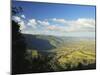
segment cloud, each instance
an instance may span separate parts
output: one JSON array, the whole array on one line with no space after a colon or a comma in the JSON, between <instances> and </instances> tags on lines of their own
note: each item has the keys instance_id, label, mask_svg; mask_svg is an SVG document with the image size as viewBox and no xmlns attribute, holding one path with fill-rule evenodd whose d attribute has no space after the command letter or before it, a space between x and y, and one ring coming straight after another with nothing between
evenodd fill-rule
<instances>
[{"instance_id":1,"label":"cloud","mask_svg":"<svg viewBox=\"0 0 100 75\"><path fill-rule=\"evenodd\" d=\"M57 29L58 27L59 31L61 28L61 32L63 29L63 31L70 32L81 32L79 31L84 32L90 32L88 31L93 32L95 31L95 20L94 19L86 18L79 18L75 20L69 20L61 19L53 18L52 21L57 23L58 25L59 23L64 25L64 27L60 27L59 29L59 26L54 27L50 27L53 29Z\"/></svg>"},{"instance_id":2,"label":"cloud","mask_svg":"<svg viewBox=\"0 0 100 75\"><path fill-rule=\"evenodd\" d=\"M18 16L13 16L12 19L17 22L20 22L21 20L22 19Z\"/></svg>"},{"instance_id":3,"label":"cloud","mask_svg":"<svg viewBox=\"0 0 100 75\"><path fill-rule=\"evenodd\" d=\"M51 31L62 32L94 32L95 30L95 20L90 18L79 18L75 20L71 20L61 19L53 18L53 19L49 21L49 20L44 21L46 20L44 20L40 21L42 20L38 20L37 23L38 24L42 27L40 28L43 28L47 30L47 31Z\"/></svg>"},{"instance_id":4,"label":"cloud","mask_svg":"<svg viewBox=\"0 0 100 75\"><path fill-rule=\"evenodd\" d=\"M13 20L16 22L20 25L20 30L21 30L21 32L25 33L24 32L30 32L31 31L32 32L36 28L37 23L35 19L29 19L29 20L22 19L25 18L24 15L20 15L20 16L12 16L12 20ZM23 18L22 18L23 17Z\"/></svg>"},{"instance_id":5,"label":"cloud","mask_svg":"<svg viewBox=\"0 0 100 75\"><path fill-rule=\"evenodd\" d=\"M86 32L90 32L95 31L95 20L94 19L80 18L79 19L71 21L68 22L69 26L69 31L72 32L76 32L80 31L83 32L81 31Z\"/></svg>"},{"instance_id":6,"label":"cloud","mask_svg":"<svg viewBox=\"0 0 100 75\"><path fill-rule=\"evenodd\" d=\"M22 30L26 28L25 23L24 21L21 21L17 24L20 24L20 30Z\"/></svg>"},{"instance_id":7,"label":"cloud","mask_svg":"<svg viewBox=\"0 0 100 75\"><path fill-rule=\"evenodd\" d=\"M49 20L41 20L43 21L39 20L37 22L41 27L43 29L47 31L45 32L52 31L57 31L57 32L61 31L62 32L66 30L64 27L56 24L51 24Z\"/></svg>"},{"instance_id":8,"label":"cloud","mask_svg":"<svg viewBox=\"0 0 100 75\"><path fill-rule=\"evenodd\" d=\"M42 20L34 19L34 18L26 20L26 16L25 19L23 19L24 17L24 15L22 19L22 14L19 18L19 16L13 16L13 20L14 20L20 24L20 28L23 33L29 33L33 34L38 33L51 34L49 33L54 34L55 33L56 34L63 33L78 32L95 32L95 20L90 18L79 18L75 20L69 20L63 19L57 18L59 19L55 18L48 19L44 20L46 19Z\"/></svg>"},{"instance_id":9,"label":"cloud","mask_svg":"<svg viewBox=\"0 0 100 75\"><path fill-rule=\"evenodd\" d=\"M38 20L37 22L41 25L47 26L51 24L47 21L42 21Z\"/></svg>"},{"instance_id":10,"label":"cloud","mask_svg":"<svg viewBox=\"0 0 100 75\"><path fill-rule=\"evenodd\" d=\"M46 29L48 30L60 32L66 32L67 30L67 28L65 27L53 25L49 26L47 26Z\"/></svg>"},{"instance_id":11,"label":"cloud","mask_svg":"<svg viewBox=\"0 0 100 75\"><path fill-rule=\"evenodd\" d=\"M61 19L53 18L52 21L60 23L65 23L68 22L64 19Z\"/></svg>"},{"instance_id":12,"label":"cloud","mask_svg":"<svg viewBox=\"0 0 100 75\"><path fill-rule=\"evenodd\" d=\"M95 25L95 20L91 19L80 18L78 19L77 20L72 22L72 25L74 23L80 26L87 27L94 27Z\"/></svg>"},{"instance_id":13,"label":"cloud","mask_svg":"<svg viewBox=\"0 0 100 75\"><path fill-rule=\"evenodd\" d=\"M22 30L26 28L24 20L20 19L22 18L18 16L13 16L12 18L16 23L17 21L20 26L20 30Z\"/></svg>"},{"instance_id":14,"label":"cloud","mask_svg":"<svg viewBox=\"0 0 100 75\"><path fill-rule=\"evenodd\" d=\"M25 15L21 15L21 18L25 19L26 18Z\"/></svg>"},{"instance_id":15,"label":"cloud","mask_svg":"<svg viewBox=\"0 0 100 75\"><path fill-rule=\"evenodd\" d=\"M27 25L32 27L35 28L36 28L37 23L35 19L29 19Z\"/></svg>"}]
</instances>

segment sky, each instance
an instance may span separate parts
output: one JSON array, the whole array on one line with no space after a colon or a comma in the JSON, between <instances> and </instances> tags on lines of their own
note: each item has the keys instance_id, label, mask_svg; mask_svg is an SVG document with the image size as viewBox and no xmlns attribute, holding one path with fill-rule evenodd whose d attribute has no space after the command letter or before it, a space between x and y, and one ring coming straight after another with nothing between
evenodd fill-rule
<instances>
[{"instance_id":1,"label":"sky","mask_svg":"<svg viewBox=\"0 0 100 75\"><path fill-rule=\"evenodd\" d=\"M77 5L69 4L65 4L49 3L33 2L16 1L13 1L12 6L13 7L22 7L24 11L19 14L11 16L13 17L11 18L20 24L20 29L22 33L31 34L35 34L48 35L63 36L84 37L95 37L95 14L96 14L95 10L95 6Z\"/></svg>"}]
</instances>

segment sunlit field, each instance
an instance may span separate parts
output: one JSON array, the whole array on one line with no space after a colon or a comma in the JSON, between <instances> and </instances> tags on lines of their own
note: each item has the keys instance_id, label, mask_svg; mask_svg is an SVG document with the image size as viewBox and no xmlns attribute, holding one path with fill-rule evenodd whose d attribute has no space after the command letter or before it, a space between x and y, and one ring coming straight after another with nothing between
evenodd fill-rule
<instances>
[{"instance_id":1,"label":"sunlit field","mask_svg":"<svg viewBox=\"0 0 100 75\"><path fill-rule=\"evenodd\" d=\"M95 40L94 38L90 39L92 38L88 39L90 38L81 38L77 37L73 38L72 37L67 39L67 37L61 37L47 36L43 36L37 35L38 40L39 39L43 39L42 40L44 39L50 42L50 45L55 46L53 49L44 50L40 49L42 50L34 50L36 49L28 50L30 49L26 50L31 52L29 53L28 54L28 61L29 59L29 55L32 59L30 59L32 66L33 65L34 67L34 61L35 62L36 62L35 67L37 64L39 68L40 67L42 68L44 67L48 69L44 70L45 71L58 71L73 70L90 69L94 69L96 64L94 63L96 63L95 59L96 61L95 57L96 59L95 55L96 57L95 52ZM37 62L33 60L36 59L34 60L38 59L37 60L39 59L40 61L37 61ZM40 63L43 66L39 66ZM42 62L45 62L43 63L41 63L42 60Z\"/></svg>"}]
</instances>

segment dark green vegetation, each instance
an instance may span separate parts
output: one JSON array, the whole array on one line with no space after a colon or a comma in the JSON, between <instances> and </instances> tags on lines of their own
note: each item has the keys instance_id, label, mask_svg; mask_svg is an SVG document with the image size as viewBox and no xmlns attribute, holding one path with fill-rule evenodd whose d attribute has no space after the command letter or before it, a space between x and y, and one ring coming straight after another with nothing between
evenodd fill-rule
<instances>
[{"instance_id":1,"label":"dark green vegetation","mask_svg":"<svg viewBox=\"0 0 100 75\"><path fill-rule=\"evenodd\" d=\"M21 33L20 34L19 26L20 28L19 24L14 21L12 21L12 67L11 65L12 69L11 67L12 71L12 74L15 75L13 74L23 73L29 69L27 68L29 65L29 63L25 58L26 46L25 39Z\"/></svg>"},{"instance_id":2,"label":"dark green vegetation","mask_svg":"<svg viewBox=\"0 0 100 75\"><path fill-rule=\"evenodd\" d=\"M20 25L16 22L13 20L12 21L11 29L12 33L12 53L11 60L12 58L11 65L12 63L11 68L11 74L13 75L18 74L25 73L29 72L29 70L28 66L30 66L29 61L28 62L25 58L26 48L26 44L25 39L20 30ZM22 12L22 8L20 7L13 7L12 10L12 15L16 15Z\"/></svg>"},{"instance_id":3,"label":"dark green vegetation","mask_svg":"<svg viewBox=\"0 0 100 75\"><path fill-rule=\"evenodd\" d=\"M94 69L96 68L95 53L95 39L93 38L89 38L83 37L85 38L79 37L60 37L48 35L36 35L24 34L24 36L26 40L26 45L27 43L26 47L27 47L25 59L29 61L30 65L29 67L31 72L36 72L34 73L43 72L47 72L62 71L77 70Z\"/></svg>"},{"instance_id":4,"label":"dark green vegetation","mask_svg":"<svg viewBox=\"0 0 100 75\"><path fill-rule=\"evenodd\" d=\"M32 73L50 72L61 71L77 70L94 69L96 68L95 55L95 40L94 38L90 38L72 37L61 37L46 35L36 35L24 34L20 33L19 27L20 27L16 22L12 21L12 54L12 73L13 75L15 74Z\"/></svg>"}]
</instances>

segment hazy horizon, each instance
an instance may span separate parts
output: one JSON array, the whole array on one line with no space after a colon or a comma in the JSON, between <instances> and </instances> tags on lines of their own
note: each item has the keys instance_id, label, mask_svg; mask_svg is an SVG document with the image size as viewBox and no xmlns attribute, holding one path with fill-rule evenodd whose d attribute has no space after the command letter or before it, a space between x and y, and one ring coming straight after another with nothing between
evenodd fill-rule
<instances>
[{"instance_id":1,"label":"hazy horizon","mask_svg":"<svg viewBox=\"0 0 100 75\"><path fill-rule=\"evenodd\" d=\"M47 35L62 36L77 37L95 37L95 13L96 15L95 10L95 6L87 6L83 5L85 6L70 4L59 4L47 3L33 2L29 2L13 1L13 5L11 6L16 7L22 7L23 10L25 10L21 13L17 15L13 16L12 17L13 20L17 22L21 25L20 29L22 33L29 34L34 34L32 35L36 34Z\"/></svg>"}]
</instances>

